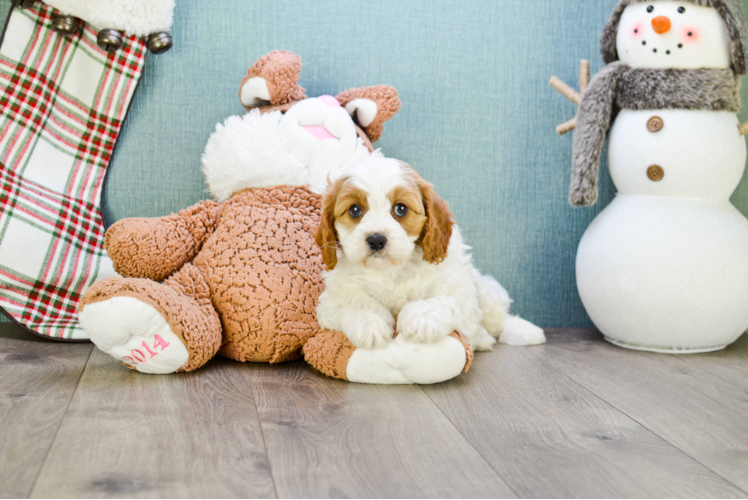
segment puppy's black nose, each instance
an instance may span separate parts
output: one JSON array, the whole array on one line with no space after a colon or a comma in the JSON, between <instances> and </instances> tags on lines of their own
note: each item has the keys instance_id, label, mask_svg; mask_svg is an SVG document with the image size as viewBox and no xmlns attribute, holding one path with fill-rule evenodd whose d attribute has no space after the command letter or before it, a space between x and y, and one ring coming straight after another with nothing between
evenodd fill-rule
<instances>
[{"instance_id":1,"label":"puppy's black nose","mask_svg":"<svg viewBox=\"0 0 748 500\"><path fill-rule=\"evenodd\" d=\"M380 234L373 234L368 237L366 241L370 249L374 251L381 251L385 247L387 243L387 239L384 235Z\"/></svg>"}]
</instances>

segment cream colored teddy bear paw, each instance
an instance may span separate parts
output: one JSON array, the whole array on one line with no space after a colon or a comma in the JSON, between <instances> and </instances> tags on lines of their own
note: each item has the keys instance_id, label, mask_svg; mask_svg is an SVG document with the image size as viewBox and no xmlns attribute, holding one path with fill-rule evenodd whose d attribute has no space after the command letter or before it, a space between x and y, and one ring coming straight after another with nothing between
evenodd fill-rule
<instances>
[{"instance_id":1,"label":"cream colored teddy bear paw","mask_svg":"<svg viewBox=\"0 0 748 500\"><path fill-rule=\"evenodd\" d=\"M85 305L79 313L79 320L85 332L99 349L125 364L129 367L142 373L153 374L167 374L176 372L188 362L189 356L188 350L181 340L173 331L165 319L154 307L133 297L125 296L117 296L106 300Z\"/></svg>"}]
</instances>

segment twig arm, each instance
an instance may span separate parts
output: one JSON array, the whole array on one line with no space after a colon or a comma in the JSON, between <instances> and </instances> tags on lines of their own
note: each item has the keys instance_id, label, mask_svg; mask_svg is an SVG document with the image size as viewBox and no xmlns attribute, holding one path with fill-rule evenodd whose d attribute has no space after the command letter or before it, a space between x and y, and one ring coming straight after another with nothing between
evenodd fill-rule
<instances>
[{"instance_id":1,"label":"twig arm","mask_svg":"<svg viewBox=\"0 0 748 500\"><path fill-rule=\"evenodd\" d=\"M580 105L582 97L588 88L590 81L590 62L587 60L581 60L579 70L579 92L576 91L557 77L553 76L550 80L550 85L572 102L578 106ZM575 129L577 125L577 119L576 117L560 125L556 129L559 135L563 135Z\"/></svg>"},{"instance_id":2,"label":"twig arm","mask_svg":"<svg viewBox=\"0 0 748 500\"><path fill-rule=\"evenodd\" d=\"M559 135L564 135L569 132L575 129L577 125L577 119L576 117L558 126L556 130Z\"/></svg>"},{"instance_id":3,"label":"twig arm","mask_svg":"<svg viewBox=\"0 0 748 500\"><path fill-rule=\"evenodd\" d=\"M572 102L578 106L581 101L581 95L557 77L553 76L549 82L551 86L568 99Z\"/></svg>"},{"instance_id":4,"label":"twig arm","mask_svg":"<svg viewBox=\"0 0 748 500\"><path fill-rule=\"evenodd\" d=\"M743 136L748 135L748 122L743 122L745 123L741 123L738 128L739 131L741 136Z\"/></svg>"},{"instance_id":5,"label":"twig arm","mask_svg":"<svg viewBox=\"0 0 748 500\"><path fill-rule=\"evenodd\" d=\"M580 63L580 72L579 91L580 95L584 95L585 91L586 91L590 81L590 62L587 60L582 60Z\"/></svg>"}]
</instances>

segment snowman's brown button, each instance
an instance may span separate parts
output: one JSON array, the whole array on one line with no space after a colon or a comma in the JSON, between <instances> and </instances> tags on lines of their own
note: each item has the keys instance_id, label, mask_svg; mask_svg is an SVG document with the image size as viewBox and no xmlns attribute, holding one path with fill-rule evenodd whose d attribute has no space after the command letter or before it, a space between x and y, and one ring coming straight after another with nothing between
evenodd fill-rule
<instances>
[{"instance_id":1,"label":"snowman's brown button","mask_svg":"<svg viewBox=\"0 0 748 500\"><path fill-rule=\"evenodd\" d=\"M654 182L660 182L664 177L664 169L657 165L651 165L647 170L647 175L650 180Z\"/></svg>"},{"instance_id":2,"label":"snowman's brown button","mask_svg":"<svg viewBox=\"0 0 748 500\"><path fill-rule=\"evenodd\" d=\"M647 128L650 132L654 133L658 132L663 128L664 124L664 120L656 115L648 120L647 124Z\"/></svg>"}]
</instances>

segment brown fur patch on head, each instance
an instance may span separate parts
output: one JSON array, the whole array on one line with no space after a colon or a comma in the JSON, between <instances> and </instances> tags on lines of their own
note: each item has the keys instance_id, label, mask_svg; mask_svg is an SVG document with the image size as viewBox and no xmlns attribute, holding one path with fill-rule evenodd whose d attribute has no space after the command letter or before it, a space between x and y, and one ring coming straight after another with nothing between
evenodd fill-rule
<instances>
[{"instance_id":1,"label":"brown fur patch on head","mask_svg":"<svg viewBox=\"0 0 748 500\"><path fill-rule=\"evenodd\" d=\"M329 186L323 200L322 215L316 239L321 249L323 261L330 271L337 266L337 250L339 246L339 240L335 227L336 223L350 227L356 226L368 210L368 202L366 193L348 182L349 178L345 177L338 180ZM360 205L362 213L360 217L355 218L350 215L349 210L354 205Z\"/></svg>"},{"instance_id":2,"label":"brown fur patch on head","mask_svg":"<svg viewBox=\"0 0 748 500\"><path fill-rule=\"evenodd\" d=\"M354 227L358 224L369 209L367 194L364 190L354 186L347 182L344 182L339 191L334 210L335 218L336 222L350 227ZM349 212L350 208L355 205L361 206L361 215L357 218L352 217Z\"/></svg>"},{"instance_id":3,"label":"brown fur patch on head","mask_svg":"<svg viewBox=\"0 0 748 500\"><path fill-rule=\"evenodd\" d=\"M387 195L392 205L392 217L403 227L407 234L413 237L420 238L427 220L420 187L415 176L410 176L412 181L405 185L396 187ZM402 204L409 208L407 213L401 217L395 214L395 205Z\"/></svg>"},{"instance_id":4,"label":"brown fur patch on head","mask_svg":"<svg viewBox=\"0 0 748 500\"><path fill-rule=\"evenodd\" d=\"M452 215L446 202L439 197L434 190L433 185L425 181L412 167L403 162L403 166L413 178L420 192L426 220L417 243L422 247L424 260L433 264L441 263L446 258L454 224Z\"/></svg>"}]
</instances>

